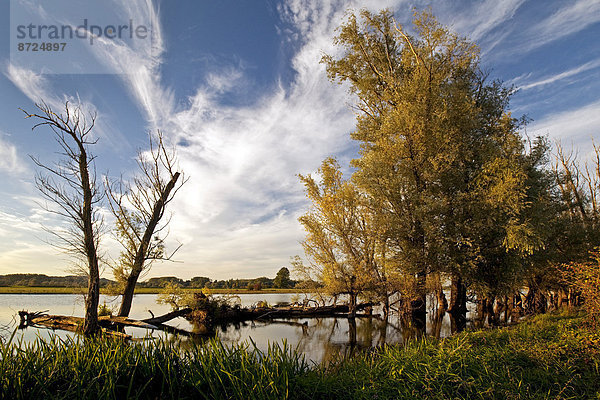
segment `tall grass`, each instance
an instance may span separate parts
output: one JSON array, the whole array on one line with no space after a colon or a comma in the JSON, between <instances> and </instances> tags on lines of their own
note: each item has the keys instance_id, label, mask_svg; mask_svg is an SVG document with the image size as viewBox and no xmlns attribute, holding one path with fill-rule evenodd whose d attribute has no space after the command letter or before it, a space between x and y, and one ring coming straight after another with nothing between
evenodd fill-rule
<instances>
[{"instance_id":1,"label":"tall grass","mask_svg":"<svg viewBox=\"0 0 600 400\"><path fill-rule=\"evenodd\" d=\"M600 333L581 328L582 320L580 316L546 315L510 328L464 333L441 341L429 338L413 341L404 347L390 346L347 362L339 362L312 372L313 388L312 396L319 398L343 399L347 398L452 399L600 399Z\"/></svg>"},{"instance_id":2,"label":"tall grass","mask_svg":"<svg viewBox=\"0 0 600 400\"><path fill-rule=\"evenodd\" d=\"M48 341L39 339L30 343L16 343L10 340L0 345L0 398L199 398L278 399L285 398L324 399L555 399L600 399L600 334L583 326L581 315L545 315L511 328L465 333L441 341L429 338L413 341L403 347L389 346L349 359L337 361L327 365L311 365L285 343L272 345L267 352L261 352L251 343L228 347L216 340L200 345L181 347L177 342L162 340L140 343L130 343L108 339L61 339L56 337Z\"/></svg>"},{"instance_id":3,"label":"tall grass","mask_svg":"<svg viewBox=\"0 0 600 400\"><path fill-rule=\"evenodd\" d=\"M55 337L48 341L38 339L30 343L12 343L0 344L0 397L22 399L70 398L75 399L120 398L224 398L279 399L288 397L294 389L292 377L303 375L308 369L308 364L285 344L281 345L274 344L266 354L247 344L227 347L217 340L183 349L174 341L159 340L147 343L127 343L123 341L105 338L95 339L63 339Z\"/></svg>"}]
</instances>

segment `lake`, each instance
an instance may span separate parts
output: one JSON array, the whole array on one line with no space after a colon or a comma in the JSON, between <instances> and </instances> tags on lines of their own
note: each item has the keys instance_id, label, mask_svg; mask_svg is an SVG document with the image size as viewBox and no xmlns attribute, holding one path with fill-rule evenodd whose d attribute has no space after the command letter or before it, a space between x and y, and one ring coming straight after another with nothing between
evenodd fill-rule
<instances>
[{"instance_id":1,"label":"lake","mask_svg":"<svg viewBox=\"0 0 600 400\"><path fill-rule=\"evenodd\" d=\"M392 315L387 322L374 318L357 318L355 325L346 318L316 318L281 320L277 322L249 322L216 329L215 335L224 343L253 342L260 350L267 350L269 343L285 341L292 347L304 353L307 359L316 362L327 361L340 356L348 356L358 351L388 344L400 344L416 333L405 322L396 315ZM82 295L64 294L0 294L0 335L6 339L18 327L19 319L17 314L18 310L37 311L48 310L49 314L84 316L84 303ZM171 311L169 305L156 304L156 294L139 294L134 297L130 318L142 319L151 317L149 309L157 316ZM270 305L296 300L299 294L274 293L276 294L243 294L238 296L242 306L248 306L264 300ZM437 337L445 337L453 333L449 314L434 319L435 312L428 313L427 334ZM45 338L55 335L65 338L76 335L65 331L30 327L17 332L14 340L31 341L38 337ZM173 338L170 334L138 328L128 327L125 332L141 339L146 336ZM183 318L178 318L169 322L170 326L193 331L193 325ZM113 296L101 295L100 302L116 308L118 302Z\"/></svg>"}]
</instances>

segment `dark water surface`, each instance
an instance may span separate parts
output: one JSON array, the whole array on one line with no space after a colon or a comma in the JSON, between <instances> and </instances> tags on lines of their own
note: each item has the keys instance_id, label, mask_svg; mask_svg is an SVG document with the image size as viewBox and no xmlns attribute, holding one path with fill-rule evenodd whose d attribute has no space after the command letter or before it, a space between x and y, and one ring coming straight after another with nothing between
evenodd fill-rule
<instances>
[{"instance_id":1,"label":"dark water surface","mask_svg":"<svg viewBox=\"0 0 600 400\"><path fill-rule=\"evenodd\" d=\"M359 351L387 344L399 344L418 334L409 323L393 314L387 322L377 318L357 318L354 323L346 318L318 318L279 320L275 322L251 322L217 328L215 334L223 343L253 342L261 350L266 350L270 343L286 341L289 346L297 349L305 354L307 359L316 362L327 361L340 356L347 356ZM49 314L83 316L84 310L83 297L79 295L59 294L0 294L0 336L6 340L18 326L19 318L17 314L18 310L37 311L48 311ZM150 318L149 309L157 316L170 311L170 306L156 304L156 295L148 294L135 295L130 316L136 319ZM433 311L428 313L426 334L437 337L445 337L451 335L455 329L448 314L440 315ZM243 294L238 296L242 306L248 306L264 300L270 305L297 300L298 294ZM17 330L14 340L28 342L40 337L45 338L55 335L62 337L74 337L74 333L64 331L30 327L25 329ZM154 331L138 328L126 328L126 333L141 338L149 336L175 339L172 335L159 331ZM172 326L191 331L197 328L181 317L169 322ZM100 303L116 307L117 303L114 297L101 295Z\"/></svg>"}]
</instances>

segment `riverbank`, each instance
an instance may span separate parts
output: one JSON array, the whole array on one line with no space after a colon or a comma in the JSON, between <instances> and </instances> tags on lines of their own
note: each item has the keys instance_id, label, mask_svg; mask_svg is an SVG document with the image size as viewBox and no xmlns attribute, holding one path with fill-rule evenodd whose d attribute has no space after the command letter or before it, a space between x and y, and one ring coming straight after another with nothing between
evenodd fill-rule
<instances>
[{"instance_id":1,"label":"riverbank","mask_svg":"<svg viewBox=\"0 0 600 400\"><path fill-rule=\"evenodd\" d=\"M39 341L22 346L23 351L14 351L14 344L0 345L0 397L23 398L124 398L134 395L144 398L266 398L382 399L403 398L443 399L452 398L478 399L596 398L600 395L600 333L584 326L582 314L553 314L539 316L507 328L464 333L442 340L428 338L412 341L404 346L392 346L326 365L309 365L300 355L284 345L275 345L266 353L258 351L250 344L228 347L215 340L203 345L191 344L183 348L173 341L152 341L145 344L106 340L46 343Z\"/></svg>"},{"instance_id":2,"label":"riverbank","mask_svg":"<svg viewBox=\"0 0 600 400\"><path fill-rule=\"evenodd\" d=\"M0 287L0 294L84 294L88 290L85 288L63 287L33 287L11 286ZM287 293L305 293L304 289L289 289L267 288L259 290L237 289L185 289L184 287L183 292L203 292L209 294L228 294L232 295L241 294L269 294L276 293L280 294ZM159 294L164 289L160 288L136 288L135 294ZM106 289L101 288L101 294L108 294Z\"/></svg>"}]
</instances>

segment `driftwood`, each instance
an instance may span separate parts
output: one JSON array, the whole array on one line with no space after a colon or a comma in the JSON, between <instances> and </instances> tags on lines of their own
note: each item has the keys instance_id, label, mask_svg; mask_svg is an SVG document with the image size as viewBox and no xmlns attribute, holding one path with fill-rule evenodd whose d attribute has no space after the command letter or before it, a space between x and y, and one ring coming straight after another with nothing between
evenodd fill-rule
<instances>
[{"instance_id":1,"label":"driftwood","mask_svg":"<svg viewBox=\"0 0 600 400\"><path fill-rule=\"evenodd\" d=\"M190 308L184 308L184 309L173 311L164 315L141 320L142 322L153 325L159 325L178 317L184 316L190 313L193 310Z\"/></svg>"},{"instance_id":2,"label":"driftwood","mask_svg":"<svg viewBox=\"0 0 600 400\"><path fill-rule=\"evenodd\" d=\"M28 326L40 326L54 330L57 329L73 332L81 333L84 322L84 318L79 317L55 315L50 315L39 312L29 313L25 311L20 311L19 314L21 321L19 328L22 329ZM100 328L103 333L115 337L129 339L132 337L122 332L114 329L110 324L110 320L100 317L99 322ZM136 325L128 321L119 321L118 325Z\"/></svg>"},{"instance_id":3,"label":"driftwood","mask_svg":"<svg viewBox=\"0 0 600 400\"><path fill-rule=\"evenodd\" d=\"M182 335L193 335L192 333L163 324L168 321L191 311L191 309L186 309L176 312L172 312L158 317L140 321L125 317L115 316L102 316L98 318L98 323L102 332L112 336L128 339L133 337L123 332L124 327L129 326L155 330L162 330ZM35 312L19 311L20 322L19 328L23 329L29 326L40 326L51 329L58 329L80 333L84 322L84 318L71 316L53 315L46 314L45 311L39 312Z\"/></svg>"}]
</instances>

